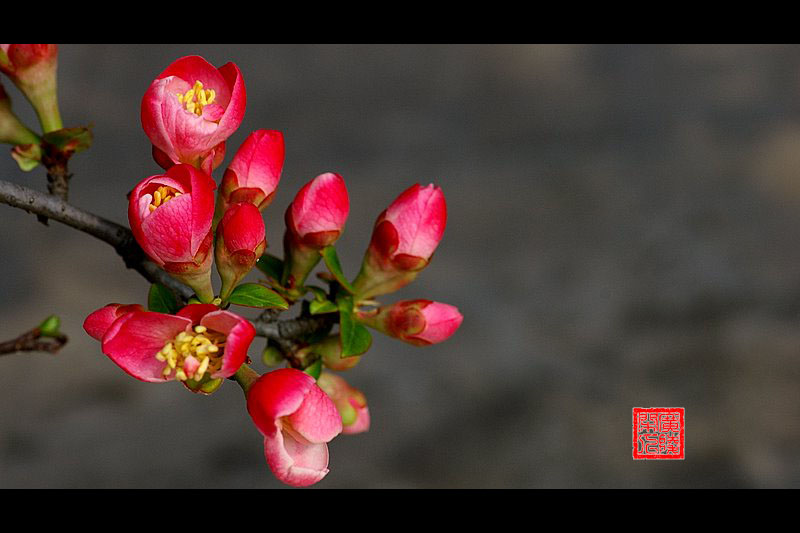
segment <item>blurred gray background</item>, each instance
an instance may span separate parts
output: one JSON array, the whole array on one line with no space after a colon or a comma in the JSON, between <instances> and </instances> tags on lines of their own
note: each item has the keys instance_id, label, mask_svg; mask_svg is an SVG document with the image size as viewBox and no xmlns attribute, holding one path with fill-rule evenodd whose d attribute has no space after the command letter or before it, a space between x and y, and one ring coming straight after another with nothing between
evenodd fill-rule
<instances>
[{"instance_id":1,"label":"blurred gray background","mask_svg":"<svg viewBox=\"0 0 800 533\"><path fill-rule=\"evenodd\" d=\"M60 103L66 126L94 123L95 146L73 159L72 203L126 224L126 194L138 180L158 172L139 121L140 98L154 77L178 56L200 54L218 66L232 60L241 67L248 91L247 117L228 145L228 161L246 135L257 127L282 130L288 151L280 188L265 216L271 253L281 254L284 209L302 184L326 170L342 173L350 190L351 214L339 247L345 271L355 275L377 214L409 184L435 182L446 191L449 225L434 260L414 284L382 300L424 297L457 305L466 318L459 332L444 344L418 349L376 334L372 351L344 377L367 394L373 425L367 434L337 437L331 444L330 473L320 487L800 487L800 46L393 46L63 45L60 50ZM145 303L148 285L104 243L53 222L49 228L19 210L0 205L0 340L14 337L52 313L60 314L71 343L58 355L20 354L0 357L0 487L281 487L266 467L261 440L245 410L241 389L229 382L210 398L193 395L177 384L154 385L135 381L110 362L80 327L86 314L109 302ZM686 407L686 461L632 461L631 408L641 406ZM1 178L44 189L44 171L22 174L8 155L0 157ZM18 92L6 83L20 115L33 125L35 119ZM257 340L250 352L257 359L263 343Z\"/></svg>"}]
</instances>

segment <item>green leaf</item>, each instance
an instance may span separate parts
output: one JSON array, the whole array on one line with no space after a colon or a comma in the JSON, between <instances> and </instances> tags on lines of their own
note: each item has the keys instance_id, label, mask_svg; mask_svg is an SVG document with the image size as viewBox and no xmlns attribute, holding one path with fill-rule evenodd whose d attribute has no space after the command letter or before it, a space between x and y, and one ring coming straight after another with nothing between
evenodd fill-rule
<instances>
[{"instance_id":1,"label":"green leaf","mask_svg":"<svg viewBox=\"0 0 800 533\"><path fill-rule=\"evenodd\" d=\"M341 358L363 354L370 348L372 341L372 336L366 327L356 321L353 316L353 303L352 296L346 295L338 297L337 302L340 314L339 332L342 351Z\"/></svg>"},{"instance_id":2,"label":"green leaf","mask_svg":"<svg viewBox=\"0 0 800 533\"><path fill-rule=\"evenodd\" d=\"M179 305L173 293L166 287L157 283L151 285L148 295L148 310L162 313L173 314L179 310Z\"/></svg>"},{"instance_id":3,"label":"green leaf","mask_svg":"<svg viewBox=\"0 0 800 533\"><path fill-rule=\"evenodd\" d=\"M256 263L256 266L269 277L279 281L281 280L283 269L283 261L276 257L265 253L260 257Z\"/></svg>"},{"instance_id":4,"label":"green leaf","mask_svg":"<svg viewBox=\"0 0 800 533\"><path fill-rule=\"evenodd\" d=\"M58 337L60 334L60 318L56 315L51 315L44 320L38 327L42 336L49 337Z\"/></svg>"},{"instance_id":5,"label":"green leaf","mask_svg":"<svg viewBox=\"0 0 800 533\"><path fill-rule=\"evenodd\" d=\"M273 308L288 309L289 306L285 299L275 292L261 285L254 283L246 283L236 287L231 294L229 300L230 303L243 306L261 308Z\"/></svg>"},{"instance_id":6,"label":"green leaf","mask_svg":"<svg viewBox=\"0 0 800 533\"><path fill-rule=\"evenodd\" d=\"M321 301L315 300L310 302L309 307L309 311L311 315L321 314L335 312L338 310L338 306L333 302L327 300Z\"/></svg>"},{"instance_id":7,"label":"green leaf","mask_svg":"<svg viewBox=\"0 0 800 533\"><path fill-rule=\"evenodd\" d=\"M352 294L355 290L345 276L342 269L335 247L332 245L323 248L320 252L326 265L331 273L340 284L343 287Z\"/></svg>"}]
</instances>

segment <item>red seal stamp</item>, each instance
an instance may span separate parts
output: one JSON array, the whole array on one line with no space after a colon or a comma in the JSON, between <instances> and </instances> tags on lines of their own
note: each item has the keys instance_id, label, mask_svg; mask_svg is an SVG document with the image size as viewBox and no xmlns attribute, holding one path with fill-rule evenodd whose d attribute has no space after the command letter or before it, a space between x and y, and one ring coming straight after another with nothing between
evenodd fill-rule
<instances>
[{"instance_id":1,"label":"red seal stamp","mask_svg":"<svg viewBox=\"0 0 800 533\"><path fill-rule=\"evenodd\" d=\"M685 408L638 408L634 407L633 412L633 459L684 459L684 421Z\"/></svg>"}]
</instances>

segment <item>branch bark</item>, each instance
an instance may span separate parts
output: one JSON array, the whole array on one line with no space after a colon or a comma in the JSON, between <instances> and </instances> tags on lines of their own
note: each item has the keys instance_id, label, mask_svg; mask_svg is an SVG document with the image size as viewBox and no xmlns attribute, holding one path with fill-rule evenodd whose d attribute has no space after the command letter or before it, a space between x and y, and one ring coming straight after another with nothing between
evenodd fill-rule
<instances>
[{"instance_id":1,"label":"branch bark","mask_svg":"<svg viewBox=\"0 0 800 533\"><path fill-rule=\"evenodd\" d=\"M37 327L24 333L14 339L0 343L0 355L10 354L25 351L40 351L53 353L57 352L67 343L68 339L65 335L61 334L57 336L48 338L48 340L41 340L42 334L40 329Z\"/></svg>"},{"instance_id":2,"label":"branch bark","mask_svg":"<svg viewBox=\"0 0 800 533\"><path fill-rule=\"evenodd\" d=\"M134 269L150 282L165 285L186 301L193 295L193 291L170 276L147 258L135 240L129 228L123 226L73 206L56 196L40 192L23 186L0 180L0 202L59 222L95 237L111 245L123 259L127 267ZM283 347L289 348L287 341L331 326L338 318L338 314L328 314L284 320L278 320L275 314L265 313L253 322L258 335L281 343Z\"/></svg>"}]
</instances>

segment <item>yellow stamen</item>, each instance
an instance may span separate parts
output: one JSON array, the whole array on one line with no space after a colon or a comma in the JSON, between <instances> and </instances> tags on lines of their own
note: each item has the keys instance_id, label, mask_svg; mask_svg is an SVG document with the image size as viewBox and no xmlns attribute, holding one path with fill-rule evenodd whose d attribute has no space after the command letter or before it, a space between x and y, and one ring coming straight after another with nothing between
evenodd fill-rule
<instances>
[{"instance_id":1,"label":"yellow stamen","mask_svg":"<svg viewBox=\"0 0 800 533\"><path fill-rule=\"evenodd\" d=\"M214 102L217 93L212 89L204 89L203 83L198 80L194 83L193 87L184 93L177 93L176 95L180 104L188 111L198 116L202 116L204 107Z\"/></svg>"},{"instance_id":2,"label":"yellow stamen","mask_svg":"<svg viewBox=\"0 0 800 533\"><path fill-rule=\"evenodd\" d=\"M168 201L182 194L172 187L166 186L159 186L153 193L151 202L149 206L149 211L152 212L157 208L163 205Z\"/></svg>"},{"instance_id":3,"label":"yellow stamen","mask_svg":"<svg viewBox=\"0 0 800 533\"><path fill-rule=\"evenodd\" d=\"M218 371L222 365L222 353L225 342L225 336L213 331L209 331L207 327L198 325L190 332L182 331L171 341L167 342L164 346L155 356L157 360L164 363L162 374L165 378L174 373L174 378L181 381L185 381L190 378L196 381L201 381L206 375ZM200 366L192 373L188 373L184 368L185 360L190 356L200 361Z\"/></svg>"}]
</instances>

